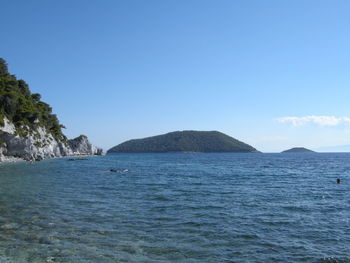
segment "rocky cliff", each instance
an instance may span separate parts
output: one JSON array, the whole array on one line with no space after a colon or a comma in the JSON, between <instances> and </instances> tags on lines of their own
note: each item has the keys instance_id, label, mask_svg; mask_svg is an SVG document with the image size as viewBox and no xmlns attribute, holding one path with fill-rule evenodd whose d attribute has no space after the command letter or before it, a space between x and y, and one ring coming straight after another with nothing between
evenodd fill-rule
<instances>
[{"instance_id":1,"label":"rocky cliff","mask_svg":"<svg viewBox=\"0 0 350 263\"><path fill-rule=\"evenodd\" d=\"M86 136L81 136L72 140L68 140L62 131L63 126L59 121L56 115L53 113L50 105L41 100L41 95L30 91L29 86L24 80L19 79L8 71L8 67L6 61L0 57L0 161L7 161L19 159L30 160L40 160L48 158L77 155L98 155L102 154L102 150L90 144Z\"/></svg>"},{"instance_id":2,"label":"rocky cliff","mask_svg":"<svg viewBox=\"0 0 350 263\"><path fill-rule=\"evenodd\" d=\"M102 149L97 147L96 147L89 142L87 136L83 135L80 135L80 136L74 139L68 140L68 146L71 150L72 149L74 155L102 155L103 153Z\"/></svg>"},{"instance_id":3,"label":"rocky cliff","mask_svg":"<svg viewBox=\"0 0 350 263\"><path fill-rule=\"evenodd\" d=\"M102 155L102 149L95 147L88 141L87 137L83 135L71 140L64 141L60 141L54 138L45 128L40 126L35 129L30 130L26 137L20 136L16 131L15 125L5 117L3 122L4 124L0 129L0 161L24 160L31 161L57 157L77 155Z\"/></svg>"}]
</instances>

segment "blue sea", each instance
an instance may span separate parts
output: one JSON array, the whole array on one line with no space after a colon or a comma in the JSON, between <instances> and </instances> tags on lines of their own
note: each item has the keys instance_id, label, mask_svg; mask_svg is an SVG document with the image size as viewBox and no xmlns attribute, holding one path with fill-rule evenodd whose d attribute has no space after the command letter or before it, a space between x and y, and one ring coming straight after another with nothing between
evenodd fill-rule
<instances>
[{"instance_id":1,"label":"blue sea","mask_svg":"<svg viewBox=\"0 0 350 263\"><path fill-rule=\"evenodd\" d=\"M81 161L70 161L66 158L46 160L34 163L0 164L0 262L148 262L152 263L171 262L187 263L282 262L350 262L350 154L343 153L277 154L209 154L174 153L170 154L113 154ZM336 184L336 178L341 178L341 184ZM109 172L113 168L118 172Z\"/></svg>"}]
</instances>

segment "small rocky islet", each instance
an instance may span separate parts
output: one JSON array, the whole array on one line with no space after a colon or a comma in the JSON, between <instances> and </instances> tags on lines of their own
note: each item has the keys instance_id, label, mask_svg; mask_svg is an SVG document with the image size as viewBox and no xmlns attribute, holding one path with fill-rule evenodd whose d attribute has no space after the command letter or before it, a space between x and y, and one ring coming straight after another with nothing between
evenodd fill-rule
<instances>
[{"instance_id":1,"label":"small rocky islet","mask_svg":"<svg viewBox=\"0 0 350 263\"><path fill-rule=\"evenodd\" d=\"M281 152L283 153L313 153L315 152L311 150L303 147L296 147L283 151Z\"/></svg>"}]
</instances>

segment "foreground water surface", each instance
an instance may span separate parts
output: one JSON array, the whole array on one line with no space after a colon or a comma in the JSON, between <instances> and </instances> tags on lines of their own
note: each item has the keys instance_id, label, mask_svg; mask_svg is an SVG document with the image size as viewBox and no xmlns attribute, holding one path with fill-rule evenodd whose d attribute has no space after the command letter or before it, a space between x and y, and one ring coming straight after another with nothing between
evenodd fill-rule
<instances>
[{"instance_id":1,"label":"foreground water surface","mask_svg":"<svg viewBox=\"0 0 350 263\"><path fill-rule=\"evenodd\" d=\"M0 165L0 262L202 262L350 262L350 154L115 154L102 157L90 157L84 161L69 161L65 159L47 160L33 164L23 163ZM125 172L111 173L109 169L129 170ZM337 176L342 179L341 184L335 184Z\"/></svg>"}]
</instances>

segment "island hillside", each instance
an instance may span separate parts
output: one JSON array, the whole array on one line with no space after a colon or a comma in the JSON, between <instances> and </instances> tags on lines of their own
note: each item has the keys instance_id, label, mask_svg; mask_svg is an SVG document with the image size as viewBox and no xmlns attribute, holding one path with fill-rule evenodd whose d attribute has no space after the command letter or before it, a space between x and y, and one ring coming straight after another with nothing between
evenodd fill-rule
<instances>
[{"instance_id":1,"label":"island hillside","mask_svg":"<svg viewBox=\"0 0 350 263\"><path fill-rule=\"evenodd\" d=\"M309 153L314 152L314 151L307 149L303 147L295 147L290 149L289 149L282 152L283 153Z\"/></svg>"},{"instance_id":2,"label":"island hillside","mask_svg":"<svg viewBox=\"0 0 350 263\"><path fill-rule=\"evenodd\" d=\"M90 144L86 136L83 135L69 141L62 131L63 126L59 121L56 115L53 113L50 105L41 100L41 94L31 92L27 83L9 72L7 64L5 60L0 57L0 161L7 161L16 159L33 160L39 160L47 158L76 155L87 155L102 154L102 150Z\"/></svg>"},{"instance_id":3,"label":"island hillside","mask_svg":"<svg viewBox=\"0 0 350 263\"><path fill-rule=\"evenodd\" d=\"M142 139L133 139L120 144L110 149L107 153L154 153L177 152L203 152L207 153L212 152L257 152L257 150L251 146L222 133L217 131L175 131L177 132L172 132L162 135L155 136Z\"/></svg>"}]
</instances>

